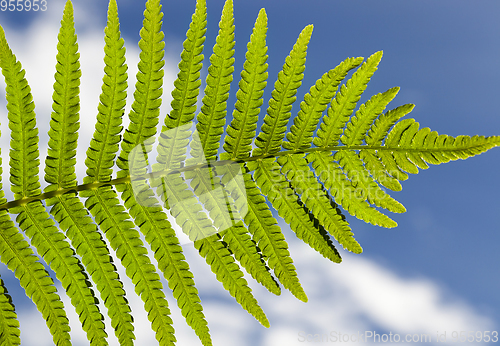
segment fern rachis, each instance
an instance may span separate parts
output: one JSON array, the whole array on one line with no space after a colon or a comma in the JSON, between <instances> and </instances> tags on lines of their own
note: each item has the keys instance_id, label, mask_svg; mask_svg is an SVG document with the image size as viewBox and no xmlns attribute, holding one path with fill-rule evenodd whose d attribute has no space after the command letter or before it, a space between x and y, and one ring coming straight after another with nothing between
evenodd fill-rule
<instances>
[{"instance_id":1,"label":"fern rachis","mask_svg":"<svg viewBox=\"0 0 500 346\"><path fill-rule=\"evenodd\" d=\"M500 137L440 135L410 119L399 120L413 110L412 104L385 111L400 88L392 88L358 105L360 98L383 56L379 51L363 62L364 58L349 58L321 77L304 97L296 116L290 110L302 81L312 26L307 26L300 34L275 81L261 129L257 127L267 80L266 11L260 10L249 43L232 117L228 117L229 86L234 78L234 25L232 0L225 3L216 42L210 60L201 109L197 111L206 27L206 1L199 0L185 41L169 114L160 114L164 60L161 6L159 0L147 0L140 45L141 53L129 126L121 129L128 86L123 40L120 34L116 1L110 0L105 37L105 71L94 137L87 152L87 173L80 185L76 183L75 160L79 123L79 60L71 1L66 4L60 31L45 177L48 186L42 192L38 169L38 135L31 93L21 65L9 48L2 28L0 32L0 66L5 79L11 138L10 181L15 200L8 202L0 189L0 258L19 278L22 286L44 316L56 344L69 344L68 323L54 284L29 245L51 266L77 310L90 344L106 344L103 317L95 300L104 300L115 333L121 344L132 344L134 337L132 318L119 275L110 260L111 247L135 285L160 344L171 345L175 340L170 311L157 270L148 258L146 247L150 247L185 319L205 346L212 343L193 275L167 214L182 228L221 283L244 309L266 326L270 324L243 275L243 269L272 293L280 294L280 284L300 300L308 301L299 280L284 237L272 210L276 210L301 240L335 263L342 260L335 244L355 253L363 252L339 207L363 221L389 228L397 224L379 208L399 213L406 209L381 188L400 191L400 181L430 165L471 157L500 145ZM7 320L0 342L20 343L14 309L0 280L0 321ZM142 160L132 160L132 153L138 148ZM57 225L44 209L49 206ZM160 135L155 134L160 121L163 125ZM9 215L17 215L17 228ZM23 233L31 240L23 241ZM142 242L140 232L148 244Z\"/></svg>"}]
</instances>

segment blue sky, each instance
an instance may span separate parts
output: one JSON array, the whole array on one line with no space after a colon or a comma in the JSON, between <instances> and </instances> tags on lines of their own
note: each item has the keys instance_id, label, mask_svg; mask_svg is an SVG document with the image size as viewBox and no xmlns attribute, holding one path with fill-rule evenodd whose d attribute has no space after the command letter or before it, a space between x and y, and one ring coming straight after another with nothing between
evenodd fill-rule
<instances>
[{"instance_id":1,"label":"blue sky","mask_svg":"<svg viewBox=\"0 0 500 346\"><path fill-rule=\"evenodd\" d=\"M406 206L408 212L393 216L400 226L390 230L368 225L347 215L355 235L365 250L361 256L345 255L342 265L333 265L296 240L287 228L283 227L302 283L309 297L309 303L303 304L285 293L277 299L254 285L255 294L271 322L271 329L262 328L223 291L189 245L185 246L203 302L215 345L301 345L299 334L327 334L333 331L350 332L375 330L381 333L412 333L463 330L498 330L500 326L499 232L500 152L498 148L478 157L433 167L403 182L403 191L392 195ZM495 1L340 1L334 0L290 1L264 0L247 2L235 0L236 50L236 71L241 70L247 41L259 9L265 7L268 15L269 77L266 102L277 74L299 33L305 25L314 24L314 31L309 47L304 81L298 95L299 100L321 75L349 56L367 57L380 49L385 55L362 100L397 85L402 89L389 108L413 102L417 105L411 114L422 126L451 135L500 135L500 115L498 111L500 38L499 3ZM55 59L55 40L64 2L51 0L47 12L29 13L0 12L0 22L15 53L23 64L34 95L40 132L47 133ZM82 117L87 117L80 136L80 147L85 149L92 133L102 73L102 31L105 25L106 1L74 1L82 64ZM163 1L166 42L166 95L162 115L168 112L169 95L182 43L194 6L194 1ZM0 265L0 274L7 284L21 318L24 344L46 340L50 346L50 337L44 334L43 323L26 300L4 265ZM129 75L133 78L136 70L138 32L142 24L143 1L118 1L122 32L128 51ZM214 43L223 2L208 0L208 28L204 56L209 56ZM185 326L171 299L179 345L196 345L196 339ZM2 137L0 141L5 172L8 159L8 130L3 96L0 113ZM147 322L138 317L139 340L148 340ZM83 156L79 161L81 182L83 170ZM42 136L41 151L45 156L46 145ZM79 344L81 333L75 332L75 344ZM232 88L235 92L239 77L235 77ZM4 172L2 179L5 187L8 180ZM32 325L40 325L34 334Z\"/></svg>"}]
</instances>

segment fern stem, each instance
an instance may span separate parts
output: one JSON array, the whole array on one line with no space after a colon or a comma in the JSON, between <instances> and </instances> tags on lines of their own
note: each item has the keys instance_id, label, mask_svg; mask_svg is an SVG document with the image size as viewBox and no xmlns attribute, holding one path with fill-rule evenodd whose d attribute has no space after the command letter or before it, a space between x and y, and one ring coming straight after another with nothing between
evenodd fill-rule
<instances>
[{"instance_id":1,"label":"fern stem","mask_svg":"<svg viewBox=\"0 0 500 346\"><path fill-rule=\"evenodd\" d=\"M139 176L133 178L146 178L153 179L166 174L173 174L211 166L220 166L225 165L231 162L240 163L245 163L262 160L269 158L275 158L287 155L330 151L357 150L367 150L386 151L408 153L414 153L423 152L431 154L434 153L440 153L447 151L453 152L458 150L473 149L475 146L466 146L452 147L445 149L440 147L430 148L389 147L381 145L370 146L366 145L342 146L334 145L335 146L317 147L300 150L286 150L275 153L253 156L244 159L222 160L187 166L173 170L164 170ZM0 205L0 210L5 210L30 203L30 202L42 200L63 195L69 193L76 193L80 191L95 190L104 186L112 186L130 182L132 177L128 176L118 178L103 182L96 181L92 183L82 184L68 188L55 190L30 197L26 197L14 200ZM486 146L491 147L500 146L500 136L484 137L492 140L491 145L484 143L477 144L478 147Z\"/></svg>"}]
</instances>

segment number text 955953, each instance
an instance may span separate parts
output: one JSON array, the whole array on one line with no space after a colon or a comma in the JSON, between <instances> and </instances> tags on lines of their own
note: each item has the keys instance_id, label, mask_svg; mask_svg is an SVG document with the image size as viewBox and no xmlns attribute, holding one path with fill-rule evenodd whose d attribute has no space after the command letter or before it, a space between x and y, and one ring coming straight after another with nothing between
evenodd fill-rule
<instances>
[{"instance_id":1,"label":"number text 955953","mask_svg":"<svg viewBox=\"0 0 500 346\"><path fill-rule=\"evenodd\" d=\"M3 11L36 11L47 11L47 0L0 0L0 10Z\"/></svg>"}]
</instances>

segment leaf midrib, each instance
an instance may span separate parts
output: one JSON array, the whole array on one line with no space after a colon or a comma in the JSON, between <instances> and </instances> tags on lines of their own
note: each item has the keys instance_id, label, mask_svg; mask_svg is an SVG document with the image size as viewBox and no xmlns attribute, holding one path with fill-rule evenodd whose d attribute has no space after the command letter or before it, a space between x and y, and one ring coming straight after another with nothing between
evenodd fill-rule
<instances>
[{"instance_id":1,"label":"leaf midrib","mask_svg":"<svg viewBox=\"0 0 500 346\"><path fill-rule=\"evenodd\" d=\"M469 149L487 146L486 142L478 144L473 143L472 145L463 145L455 147L445 148L438 147L434 148L389 147L383 146L370 146L366 145L346 146L335 146L317 147L300 150L286 150L271 154L253 156L243 159L227 160L223 160L212 162L208 161L205 163L188 166L174 170L165 170L143 175L142 178L154 178L161 175L177 173L191 170L210 165L212 166L223 165L229 162L243 163L287 155L321 152L329 152L345 150L367 150L400 152L404 153L423 152L427 153L440 152L458 152ZM43 193L35 196L18 199L0 205L0 211L27 204L34 201L43 200L69 193L75 193L99 188L107 185L112 186L131 182L130 174L126 176L103 182L97 181L85 184L80 184L76 186Z\"/></svg>"}]
</instances>

